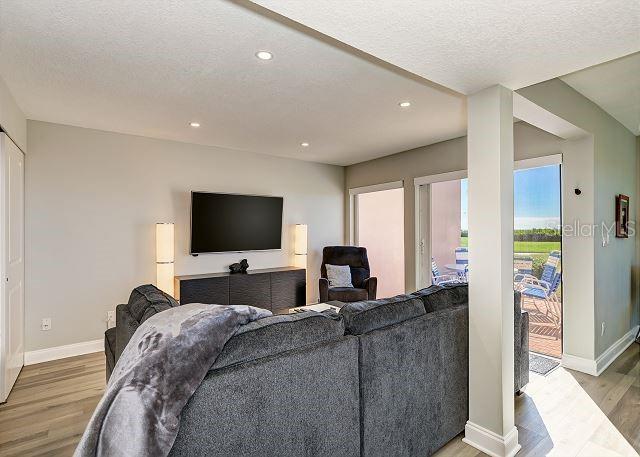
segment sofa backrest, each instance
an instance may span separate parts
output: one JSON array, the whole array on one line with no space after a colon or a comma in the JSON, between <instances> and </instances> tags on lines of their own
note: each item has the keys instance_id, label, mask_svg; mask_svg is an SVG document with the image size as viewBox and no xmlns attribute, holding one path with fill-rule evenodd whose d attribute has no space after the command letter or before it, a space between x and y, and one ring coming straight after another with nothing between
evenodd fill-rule
<instances>
[{"instance_id":1,"label":"sofa backrest","mask_svg":"<svg viewBox=\"0 0 640 457\"><path fill-rule=\"evenodd\" d=\"M241 327L235 335L227 342L212 368L214 370L236 364L259 359L288 351L308 347L344 337L344 325L337 313L303 312L294 314L272 316L257 320Z\"/></svg>"},{"instance_id":2,"label":"sofa backrest","mask_svg":"<svg viewBox=\"0 0 640 457\"><path fill-rule=\"evenodd\" d=\"M412 296L420 298L424 305L425 311L428 313L445 309L453 306L468 305L468 286L465 284L453 284L451 285L433 285L412 293Z\"/></svg>"},{"instance_id":3,"label":"sofa backrest","mask_svg":"<svg viewBox=\"0 0 640 457\"><path fill-rule=\"evenodd\" d=\"M433 285L410 294L421 299L427 313L444 309L453 306L468 305L469 301L468 294L468 284L450 284L448 285ZM519 291L514 291L514 315L517 326L521 311L521 295Z\"/></svg>"},{"instance_id":4,"label":"sofa backrest","mask_svg":"<svg viewBox=\"0 0 640 457\"><path fill-rule=\"evenodd\" d=\"M408 295L398 295L398 296L382 299L354 302L345 304L340 310L339 314L343 317L345 328L347 334L358 335L399 323L425 314L424 306L419 298Z\"/></svg>"},{"instance_id":5,"label":"sofa backrest","mask_svg":"<svg viewBox=\"0 0 640 457\"><path fill-rule=\"evenodd\" d=\"M169 457L207 456L212 457L240 456L249 457L278 456L331 456L360 457L360 406L358 355L358 339L352 336L335 336L341 326L340 322L316 313L309 312L291 316L276 316L265 318L245 326L227 343L213 370L209 371L182 411L179 432ZM258 354L257 358L239 346L249 344ZM258 344L271 344L273 349L257 348ZM302 345L292 350L274 353L298 344ZM298 334L305 331L311 334L306 336ZM320 335L325 330L329 335Z\"/></svg>"}]
</instances>

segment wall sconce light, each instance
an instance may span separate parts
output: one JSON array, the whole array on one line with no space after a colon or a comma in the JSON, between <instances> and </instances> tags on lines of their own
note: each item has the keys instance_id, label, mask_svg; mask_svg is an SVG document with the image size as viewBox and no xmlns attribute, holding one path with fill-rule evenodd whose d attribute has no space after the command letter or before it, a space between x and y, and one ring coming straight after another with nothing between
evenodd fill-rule
<instances>
[{"instance_id":1,"label":"wall sconce light","mask_svg":"<svg viewBox=\"0 0 640 457\"><path fill-rule=\"evenodd\" d=\"M156 223L156 253L157 279L156 284L159 289L174 297L174 262L175 258L174 253L174 223Z\"/></svg>"},{"instance_id":2,"label":"wall sconce light","mask_svg":"<svg viewBox=\"0 0 640 457\"><path fill-rule=\"evenodd\" d=\"M295 224L295 244L294 248L295 262L295 266L302 268L307 268L307 252L308 240L307 225L303 224Z\"/></svg>"}]
</instances>

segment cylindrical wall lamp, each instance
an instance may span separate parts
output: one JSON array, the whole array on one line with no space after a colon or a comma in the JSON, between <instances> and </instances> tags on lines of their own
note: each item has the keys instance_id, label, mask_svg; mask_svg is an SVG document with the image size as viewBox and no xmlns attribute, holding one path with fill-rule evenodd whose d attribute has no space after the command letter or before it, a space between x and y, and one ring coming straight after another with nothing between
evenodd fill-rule
<instances>
[{"instance_id":1,"label":"cylindrical wall lamp","mask_svg":"<svg viewBox=\"0 0 640 457\"><path fill-rule=\"evenodd\" d=\"M157 287L161 290L172 296L174 295L174 223L156 223L156 255L157 277Z\"/></svg>"},{"instance_id":2,"label":"cylindrical wall lamp","mask_svg":"<svg viewBox=\"0 0 640 457\"><path fill-rule=\"evenodd\" d=\"M294 247L295 263L296 266L302 268L307 268L307 248L308 244L307 229L307 225L303 224L295 224L295 243Z\"/></svg>"}]
</instances>

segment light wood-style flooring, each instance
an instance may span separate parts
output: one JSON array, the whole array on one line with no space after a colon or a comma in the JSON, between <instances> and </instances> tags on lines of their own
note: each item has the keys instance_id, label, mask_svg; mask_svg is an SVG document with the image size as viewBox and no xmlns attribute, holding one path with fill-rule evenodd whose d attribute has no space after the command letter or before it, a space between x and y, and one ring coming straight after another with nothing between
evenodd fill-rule
<instances>
[{"instance_id":1,"label":"light wood-style flooring","mask_svg":"<svg viewBox=\"0 0 640 457\"><path fill-rule=\"evenodd\" d=\"M559 368L545 377L534 375L524 394L516 399L516 417L522 449L518 456L606 457L621 456L637 456L640 449L640 346L634 343L598 378ZM104 354L98 353L25 367L20 375L17 383L6 404L0 406L0 456L71 456L104 388ZM461 441L460 435L437 453L438 457L475 457L484 455Z\"/></svg>"},{"instance_id":2,"label":"light wood-style flooring","mask_svg":"<svg viewBox=\"0 0 640 457\"><path fill-rule=\"evenodd\" d=\"M103 352L76 357L24 367L6 403L0 406L0 456L71 456L104 390L105 384L105 358Z\"/></svg>"},{"instance_id":3,"label":"light wood-style flooring","mask_svg":"<svg viewBox=\"0 0 640 457\"><path fill-rule=\"evenodd\" d=\"M547 456L570 457L605 457L638 456L640 452L640 345L633 343L599 378L558 367L545 377L531 373L531 379L522 396L515 399L515 419L519 434L519 442L523 446L517 457ZM434 455L438 457L476 457L486 455L461 442L461 434Z\"/></svg>"}]
</instances>

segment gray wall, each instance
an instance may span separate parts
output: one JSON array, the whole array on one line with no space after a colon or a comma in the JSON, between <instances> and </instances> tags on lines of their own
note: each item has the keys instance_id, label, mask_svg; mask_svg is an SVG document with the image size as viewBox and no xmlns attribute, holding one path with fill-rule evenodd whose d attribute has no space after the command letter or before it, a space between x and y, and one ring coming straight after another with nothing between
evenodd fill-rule
<instances>
[{"instance_id":1,"label":"gray wall","mask_svg":"<svg viewBox=\"0 0 640 457\"><path fill-rule=\"evenodd\" d=\"M27 122L24 114L19 107L2 78L0 78L0 126L20 149L24 152L26 151L27 135Z\"/></svg>"},{"instance_id":2,"label":"gray wall","mask_svg":"<svg viewBox=\"0 0 640 457\"><path fill-rule=\"evenodd\" d=\"M615 220L615 194L624 194L630 196L632 202L636 199L637 162L636 137L602 109L560 80L555 79L517 91L522 95L542 107L594 135L594 171L595 187L594 210L596 223L612 224ZM617 239L612 233L610 244L603 248L600 235L593 238L595 253L595 320L594 324L595 342L594 354L596 358L627 333L638 321L636 300L632 293L634 272L636 267L635 244L634 239ZM601 322L606 322L606 332L601 336ZM632 203L631 221L636 219L635 209Z\"/></svg>"},{"instance_id":3,"label":"gray wall","mask_svg":"<svg viewBox=\"0 0 640 457\"><path fill-rule=\"evenodd\" d=\"M343 243L343 210L344 168L273 157L264 155L126 135L40 122L28 121L29 152L26 158L26 350L40 349L101 338L106 326L106 312L127 299L132 288L140 284L155 282L155 222L170 221L176 223L176 275L225 271L229 264L247 256L252 269L293 265L293 223L307 223L309 228L309 270L308 301L316 301L321 250L324 245ZM285 196L283 247L282 251L189 256L189 194L191 190L215 191ZM44 332L39 329L42 317L52 317L52 330Z\"/></svg>"},{"instance_id":4,"label":"gray wall","mask_svg":"<svg viewBox=\"0 0 640 457\"><path fill-rule=\"evenodd\" d=\"M345 183L345 235L347 239L350 232L348 189L394 181L404 180L404 200L405 212L404 216L405 238L405 283L407 291L415 291L415 229L414 216L415 210L413 178L455 171L466 170L467 154L466 136L451 140L407 151L378 159L353 165L346 168ZM517 160L562 153L562 140L554 136L523 122L514 124L514 153Z\"/></svg>"}]
</instances>

